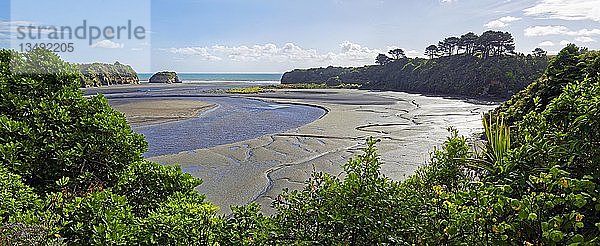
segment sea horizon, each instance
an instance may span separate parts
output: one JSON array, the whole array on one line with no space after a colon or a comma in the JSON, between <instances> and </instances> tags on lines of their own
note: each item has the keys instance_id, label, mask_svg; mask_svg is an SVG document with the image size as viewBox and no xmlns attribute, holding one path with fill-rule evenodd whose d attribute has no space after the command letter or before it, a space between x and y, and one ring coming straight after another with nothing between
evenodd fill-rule
<instances>
[{"instance_id":1,"label":"sea horizon","mask_svg":"<svg viewBox=\"0 0 600 246\"><path fill-rule=\"evenodd\" d=\"M283 73L211 73L196 72L192 73L178 73L179 80L192 82L196 81L203 82L274 82L280 82L283 75ZM139 81L148 81L154 73L138 73Z\"/></svg>"}]
</instances>

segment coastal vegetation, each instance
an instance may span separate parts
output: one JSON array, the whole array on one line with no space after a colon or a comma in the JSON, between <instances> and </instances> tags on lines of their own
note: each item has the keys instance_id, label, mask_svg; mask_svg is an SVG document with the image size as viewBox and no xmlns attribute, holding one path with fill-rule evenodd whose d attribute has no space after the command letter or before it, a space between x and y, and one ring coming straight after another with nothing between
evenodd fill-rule
<instances>
[{"instance_id":1,"label":"coastal vegetation","mask_svg":"<svg viewBox=\"0 0 600 246\"><path fill-rule=\"evenodd\" d=\"M222 89L218 89L212 90L209 92L218 93L241 94L255 94L259 93L272 92L278 89L357 89L361 87L361 85L355 84L346 84L332 85L328 85L324 83L318 84L304 84L279 84L258 86L244 87L238 88Z\"/></svg>"},{"instance_id":2,"label":"coastal vegetation","mask_svg":"<svg viewBox=\"0 0 600 246\"><path fill-rule=\"evenodd\" d=\"M527 55L514 52L514 41L510 33L502 32L488 31L479 36L473 33L468 33L458 37L449 37L442 40L436 45L430 45L424 50L429 59L419 58L407 58L401 49L390 50L391 57L381 53L375 58L378 65L370 66L345 68L335 67L304 69L298 69L285 73L282 78L282 84L311 83L324 83L331 85L354 83L361 84L363 89L375 89L433 94L490 99L507 99L515 93L523 89L530 83L539 77L547 66L548 59L544 51L538 48L531 54Z\"/></svg>"},{"instance_id":3,"label":"coastal vegetation","mask_svg":"<svg viewBox=\"0 0 600 246\"><path fill-rule=\"evenodd\" d=\"M317 84L315 83L303 83L299 84L281 84L271 85L265 86L265 88L276 89L357 89L361 87L361 85L357 84L344 84L332 85L328 85L324 83Z\"/></svg>"},{"instance_id":4,"label":"coastal vegetation","mask_svg":"<svg viewBox=\"0 0 600 246\"><path fill-rule=\"evenodd\" d=\"M275 216L264 216L256 204L232 208L232 215L216 216L218 208L206 201L203 195L193 189L203 182L185 174L177 167L164 166L144 160L141 154L147 149L143 137L133 132L122 114L111 109L103 95L84 98L79 88L81 74L77 67L44 50L22 53L0 50L0 241L0 245L116 245L312 245L376 245L381 244L426 245L594 245L600 244L600 53L569 45L550 61L550 65L541 78L483 119L487 139L485 148L475 149L455 130L449 128L450 136L432 155L432 159L404 181L393 181L380 172L381 163L376 147L378 140L368 138L363 153L343 163L343 175L338 176L326 173L314 173L302 190L285 190L274 200Z\"/></svg>"},{"instance_id":5,"label":"coastal vegetation","mask_svg":"<svg viewBox=\"0 0 600 246\"><path fill-rule=\"evenodd\" d=\"M254 86L252 87L233 88L224 90L225 93L234 94L254 94L259 93L270 92L270 91L263 87L259 86Z\"/></svg>"}]
</instances>

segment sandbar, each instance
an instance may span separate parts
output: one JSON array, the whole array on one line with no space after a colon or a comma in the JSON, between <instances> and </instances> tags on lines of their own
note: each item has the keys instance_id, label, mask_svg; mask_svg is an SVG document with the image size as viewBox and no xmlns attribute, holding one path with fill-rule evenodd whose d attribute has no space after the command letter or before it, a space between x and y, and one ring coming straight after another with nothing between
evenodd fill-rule
<instances>
[{"instance_id":1,"label":"sandbar","mask_svg":"<svg viewBox=\"0 0 600 246\"><path fill-rule=\"evenodd\" d=\"M208 103L196 100L155 99L137 99L133 100L129 99L116 99L110 101L111 107L125 115L129 123L134 127L165 123L180 120L184 120L196 117L203 112L208 110L216 106L215 104Z\"/></svg>"}]
</instances>

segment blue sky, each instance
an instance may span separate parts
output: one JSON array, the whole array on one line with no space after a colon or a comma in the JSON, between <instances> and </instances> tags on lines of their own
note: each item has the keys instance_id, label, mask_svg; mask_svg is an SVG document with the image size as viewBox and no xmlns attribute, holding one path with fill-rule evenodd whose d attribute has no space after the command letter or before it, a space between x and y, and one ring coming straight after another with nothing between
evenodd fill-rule
<instances>
[{"instance_id":1,"label":"blue sky","mask_svg":"<svg viewBox=\"0 0 600 246\"><path fill-rule=\"evenodd\" d=\"M60 53L65 59L76 62L112 62L116 60L132 65L139 71L148 72L167 69L183 72L281 72L296 68L328 66L360 66L374 63L374 56L395 47L403 48L409 56L422 56L425 47L449 36L457 36L470 31L480 34L486 30L510 31L514 36L518 52L528 53L537 46L556 54L568 42L594 49L600 49L600 0L417 0L413 1L395 0L184 0L127 1L105 0L76 1L72 0L36 1L41 4L30 4L35 0L0 0L0 47L12 47L8 37L14 37L14 23L34 23L38 25L78 25L84 18L101 26L124 24L128 19L148 29L148 37L143 40L94 40L93 47L80 42L75 53Z\"/></svg>"}]
</instances>

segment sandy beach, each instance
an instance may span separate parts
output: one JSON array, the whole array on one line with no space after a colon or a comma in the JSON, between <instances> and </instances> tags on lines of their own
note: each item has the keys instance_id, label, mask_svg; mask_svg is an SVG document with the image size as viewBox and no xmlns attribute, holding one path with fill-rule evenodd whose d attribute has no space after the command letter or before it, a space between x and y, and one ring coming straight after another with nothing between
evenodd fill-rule
<instances>
[{"instance_id":1,"label":"sandy beach","mask_svg":"<svg viewBox=\"0 0 600 246\"><path fill-rule=\"evenodd\" d=\"M357 90L281 90L271 93L243 96L279 103L312 105L326 109L327 113L319 119L309 124L282 133L272 134L249 140L208 148L149 158L149 160L168 165L179 164L184 171L204 180L204 184L196 189L207 195L208 200L221 207L221 213L228 213L230 205L243 205L253 201L262 204L264 213L273 213L270 204L283 188L296 189L303 187L303 182L308 179L313 171L330 173L336 175L341 175L341 165L360 151L369 135L382 140L377 146L383 162L382 173L395 180L400 180L413 173L421 165L427 162L434 147L440 145L448 135L447 128L452 126L458 129L462 135L471 136L481 132L481 114L496 106L475 104L459 100L396 92L377 92ZM126 106L124 110L135 110Z\"/></svg>"},{"instance_id":2,"label":"sandy beach","mask_svg":"<svg viewBox=\"0 0 600 246\"><path fill-rule=\"evenodd\" d=\"M136 127L164 123L174 121L190 119L196 117L203 112L213 108L217 105L195 100L177 100L143 99L137 100L118 99L114 100L111 100L111 107L124 114L131 126Z\"/></svg>"}]
</instances>

